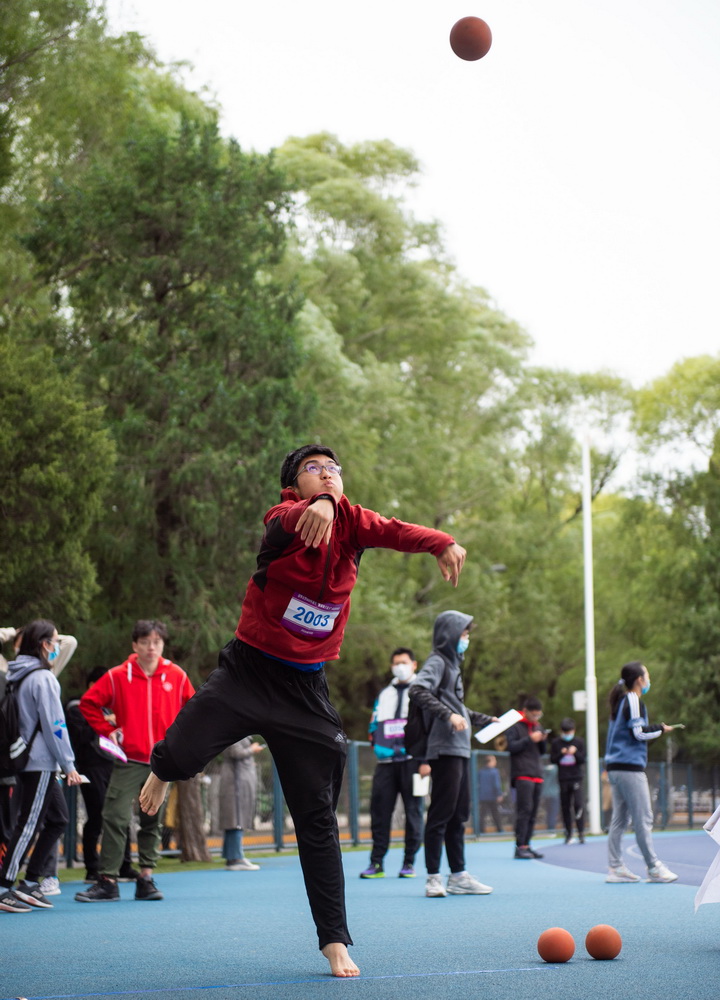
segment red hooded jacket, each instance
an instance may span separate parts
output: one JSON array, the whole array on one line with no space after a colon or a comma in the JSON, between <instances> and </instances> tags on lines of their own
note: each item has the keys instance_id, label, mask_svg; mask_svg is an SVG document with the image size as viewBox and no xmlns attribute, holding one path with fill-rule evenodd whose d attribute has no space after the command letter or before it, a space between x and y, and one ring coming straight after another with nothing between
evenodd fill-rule
<instances>
[{"instance_id":1,"label":"red hooded jacket","mask_svg":"<svg viewBox=\"0 0 720 1000\"><path fill-rule=\"evenodd\" d=\"M124 663L107 671L81 698L80 709L86 720L98 734L108 736L119 728L122 732L121 746L130 761L148 764L154 744L162 739L181 708L194 695L194 688L184 670L169 660L161 657L153 676L148 676L138 663L136 654L132 654ZM115 724L108 721L103 709L113 713L116 720Z\"/></svg>"},{"instance_id":2,"label":"red hooded jacket","mask_svg":"<svg viewBox=\"0 0 720 1000\"><path fill-rule=\"evenodd\" d=\"M279 659L310 664L338 658L350 609L350 596L356 581L360 559L365 548L380 547L410 553L426 552L438 557L455 539L443 532L394 519L388 519L375 512L350 503L344 494L338 502L324 492L304 501L289 487L281 492L282 502L269 510L264 518L265 529L257 561L257 568L247 587L235 636L250 645ZM320 496L330 499L336 508L330 544L322 543L318 548L306 547L295 527L304 510Z\"/></svg>"}]
</instances>

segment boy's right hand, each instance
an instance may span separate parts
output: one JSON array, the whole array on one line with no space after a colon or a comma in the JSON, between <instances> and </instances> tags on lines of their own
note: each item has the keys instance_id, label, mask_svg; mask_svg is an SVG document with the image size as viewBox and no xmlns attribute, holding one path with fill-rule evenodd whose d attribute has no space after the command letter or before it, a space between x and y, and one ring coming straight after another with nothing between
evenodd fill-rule
<instances>
[{"instance_id":1,"label":"boy's right hand","mask_svg":"<svg viewBox=\"0 0 720 1000\"><path fill-rule=\"evenodd\" d=\"M299 534L306 547L318 548L322 542L329 544L335 515L335 507L329 499L320 498L308 506L299 518L294 531Z\"/></svg>"}]
</instances>

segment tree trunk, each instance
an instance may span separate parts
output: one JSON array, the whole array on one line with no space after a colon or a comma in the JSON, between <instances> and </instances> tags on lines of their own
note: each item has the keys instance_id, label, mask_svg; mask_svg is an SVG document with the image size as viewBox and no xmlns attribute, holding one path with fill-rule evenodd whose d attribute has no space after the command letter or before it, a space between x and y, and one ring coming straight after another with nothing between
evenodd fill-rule
<instances>
[{"instance_id":1,"label":"tree trunk","mask_svg":"<svg viewBox=\"0 0 720 1000\"><path fill-rule=\"evenodd\" d=\"M196 861L210 861L211 857L207 848L204 824L204 811L201 792L201 783L199 775L185 781L177 781L178 797L178 830L181 854L180 858L181 862Z\"/></svg>"}]
</instances>

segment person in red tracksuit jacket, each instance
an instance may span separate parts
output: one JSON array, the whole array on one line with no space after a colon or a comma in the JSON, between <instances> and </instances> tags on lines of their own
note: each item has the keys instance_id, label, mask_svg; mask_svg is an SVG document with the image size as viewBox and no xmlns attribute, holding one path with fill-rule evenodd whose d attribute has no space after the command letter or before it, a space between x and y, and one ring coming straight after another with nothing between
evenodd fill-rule
<instances>
[{"instance_id":1,"label":"person in red tracksuit jacket","mask_svg":"<svg viewBox=\"0 0 720 1000\"><path fill-rule=\"evenodd\" d=\"M447 533L392 519L350 503L343 491L342 470L333 450L314 443L287 454L281 470L281 502L268 511L256 569L248 585L235 638L220 652L219 665L152 752L151 774L140 797L141 808L152 812L161 806L168 782L193 776L228 745L258 732L272 753L295 828L305 883L321 949L334 976L346 977L360 974L347 949L351 941L346 921L342 860L335 812L347 753L347 741L339 714L330 702L324 667L326 661L338 659L361 555L366 548L377 547L435 555L444 578L456 585L466 553Z\"/></svg>"},{"instance_id":2,"label":"person in red tracksuit jacket","mask_svg":"<svg viewBox=\"0 0 720 1000\"><path fill-rule=\"evenodd\" d=\"M160 621L142 620L135 623L132 635L133 654L123 663L106 672L81 698L80 711L101 739L109 740L108 749L120 748L123 756L115 761L103 806L103 828L98 881L87 890L77 893L74 898L80 902L101 902L119 900L118 875L124 858L127 830L132 814L132 803L150 773L150 757L154 744L162 738L182 707L194 695L194 688L184 670L162 655L167 635L166 626ZM160 838L160 815L141 813L138 840L140 875L136 883L135 900L159 900L164 897L153 881L152 874L157 861Z\"/></svg>"}]
</instances>

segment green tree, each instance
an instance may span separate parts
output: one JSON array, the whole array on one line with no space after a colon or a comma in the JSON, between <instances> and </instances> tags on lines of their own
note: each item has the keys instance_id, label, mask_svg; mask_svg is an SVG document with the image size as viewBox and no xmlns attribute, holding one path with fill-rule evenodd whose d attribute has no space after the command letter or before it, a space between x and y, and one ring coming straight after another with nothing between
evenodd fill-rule
<instances>
[{"instance_id":1,"label":"green tree","mask_svg":"<svg viewBox=\"0 0 720 1000\"><path fill-rule=\"evenodd\" d=\"M300 360L293 323L299 302L292 289L280 287L270 273L283 252L287 202L279 175L268 158L243 154L236 144L219 138L216 123L182 117L175 127L144 117L131 124L111 159L100 157L70 183L60 176L39 212L38 221L27 243L63 306L66 322L54 328L55 348L80 375L89 398L102 403L118 450L118 469L110 491L110 503L93 548L104 590L92 609L98 633L85 641L97 655L113 656L131 618L154 614L170 620L173 653L191 665L210 660L237 620L238 592L255 550L261 514L274 494L280 461L304 421L308 399L293 388L293 373Z\"/></svg>"},{"instance_id":2,"label":"green tree","mask_svg":"<svg viewBox=\"0 0 720 1000\"><path fill-rule=\"evenodd\" d=\"M4 555L0 577L0 602L6 622L18 625L36 616L56 618L61 627L88 613L91 600L98 590L95 568L88 549L102 509L102 501L114 461L114 449L99 409L88 406L75 379L57 368L48 349L27 350L0 339L0 379L2 402L0 409L0 466L3 471L3 488L0 497L0 546Z\"/></svg>"}]
</instances>

